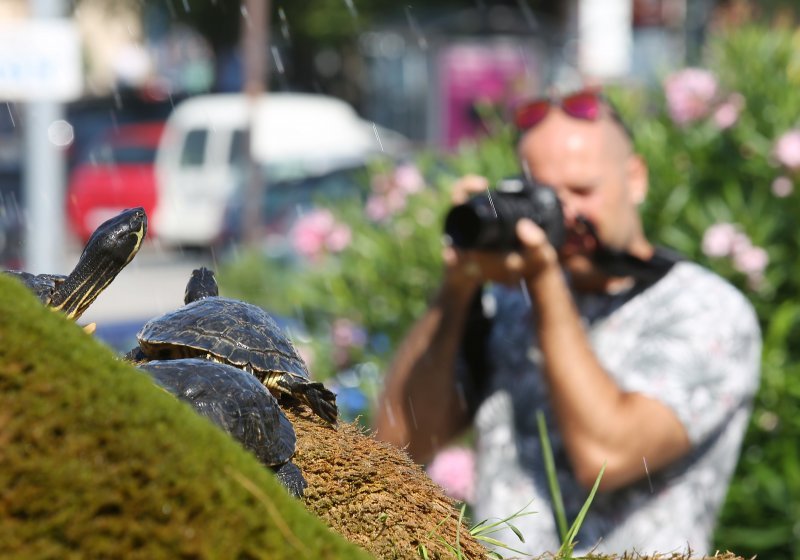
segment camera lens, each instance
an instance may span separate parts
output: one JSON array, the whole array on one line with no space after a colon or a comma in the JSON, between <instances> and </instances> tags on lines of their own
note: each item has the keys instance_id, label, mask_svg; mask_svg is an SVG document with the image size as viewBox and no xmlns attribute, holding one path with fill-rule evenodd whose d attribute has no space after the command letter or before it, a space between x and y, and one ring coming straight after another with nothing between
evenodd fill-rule
<instances>
[{"instance_id":1,"label":"camera lens","mask_svg":"<svg viewBox=\"0 0 800 560\"><path fill-rule=\"evenodd\" d=\"M495 245L499 230L498 217L488 197L484 195L479 195L467 203L453 207L446 217L445 224L445 232L450 238L454 246L461 248L486 248Z\"/></svg>"},{"instance_id":2,"label":"camera lens","mask_svg":"<svg viewBox=\"0 0 800 560\"><path fill-rule=\"evenodd\" d=\"M520 179L503 181L492 193L476 195L465 203L451 208L445 219L444 229L455 247L466 249L495 250L512 250L520 247L515 232L515 225L520 218L529 218L543 228L554 246L559 247L562 243L565 235L563 217L558 199L553 190L540 185L532 185Z\"/></svg>"}]
</instances>

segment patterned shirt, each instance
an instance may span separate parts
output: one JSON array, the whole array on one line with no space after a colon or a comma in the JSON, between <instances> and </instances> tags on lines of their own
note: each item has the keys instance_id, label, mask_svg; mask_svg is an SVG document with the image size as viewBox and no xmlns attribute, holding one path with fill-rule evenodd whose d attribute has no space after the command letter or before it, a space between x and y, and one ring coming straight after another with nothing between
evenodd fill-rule
<instances>
[{"instance_id":1,"label":"patterned shirt","mask_svg":"<svg viewBox=\"0 0 800 560\"><path fill-rule=\"evenodd\" d=\"M657 472L649 471L643 457L641 481L612 492L598 492L577 536L576 554L591 551L608 553L635 552L646 554L679 552L708 553L714 526L736 464L759 378L761 339L757 320L750 304L734 287L704 268L689 262L679 262L658 282L637 294L577 295L575 300L598 360L623 391L640 393L666 404L683 423L691 442L690 454ZM528 297L520 290L494 287L495 314L488 346L492 371L476 411L477 453L477 483L474 507L474 520L504 518L520 510L537 512L511 521L526 537L522 544L509 529L495 536L502 542L531 555L557 551L560 544L538 435L537 410L545 414L568 524L574 520L589 493L574 479L547 396L548 388L540 368L541 359Z\"/></svg>"}]
</instances>

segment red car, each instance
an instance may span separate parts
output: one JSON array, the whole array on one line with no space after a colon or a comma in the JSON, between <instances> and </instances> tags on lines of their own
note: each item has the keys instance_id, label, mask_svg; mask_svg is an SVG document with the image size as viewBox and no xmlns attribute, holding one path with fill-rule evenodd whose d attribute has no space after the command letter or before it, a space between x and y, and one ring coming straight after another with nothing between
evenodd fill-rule
<instances>
[{"instance_id":1,"label":"red car","mask_svg":"<svg viewBox=\"0 0 800 560\"><path fill-rule=\"evenodd\" d=\"M121 125L107 133L88 150L86 155L70 174L67 190L67 213L70 226L83 242L87 241L92 232L104 221L124 209L139 206L143 207L148 216L152 216L157 203L157 196L154 163L156 151L164 126L163 121Z\"/></svg>"}]
</instances>

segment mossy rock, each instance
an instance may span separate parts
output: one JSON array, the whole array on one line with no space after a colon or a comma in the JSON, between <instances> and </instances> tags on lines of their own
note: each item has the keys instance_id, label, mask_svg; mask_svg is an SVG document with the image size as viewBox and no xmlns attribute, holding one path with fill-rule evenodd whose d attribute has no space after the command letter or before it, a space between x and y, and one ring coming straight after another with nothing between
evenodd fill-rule
<instances>
[{"instance_id":1,"label":"mossy rock","mask_svg":"<svg viewBox=\"0 0 800 560\"><path fill-rule=\"evenodd\" d=\"M303 411L288 410L287 414L294 425L298 440L294 462L300 467L309 484L303 498L309 510L319 516L334 530L379 558L394 559L420 559L424 550L428 558L457 558L456 549L462 558L475 559L486 557L488 551L470 535L454 503L404 452L389 444L376 440L356 425L340 422L336 428L328 426L307 410Z\"/></svg>"},{"instance_id":2,"label":"mossy rock","mask_svg":"<svg viewBox=\"0 0 800 560\"><path fill-rule=\"evenodd\" d=\"M289 495L270 472L227 435L155 385L150 378L116 359L110 351L75 325L44 307L17 281L0 276L0 542L1 558L59 558L225 559L368 558L366 553L329 530L323 523Z\"/></svg>"}]
</instances>

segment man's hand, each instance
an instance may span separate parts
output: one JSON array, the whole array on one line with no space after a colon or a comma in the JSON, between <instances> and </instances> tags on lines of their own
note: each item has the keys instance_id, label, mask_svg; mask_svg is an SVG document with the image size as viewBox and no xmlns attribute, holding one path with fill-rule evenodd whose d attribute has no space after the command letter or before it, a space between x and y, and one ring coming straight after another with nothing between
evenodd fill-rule
<instances>
[{"instance_id":1,"label":"man's hand","mask_svg":"<svg viewBox=\"0 0 800 560\"><path fill-rule=\"evenodd\" d=\"M549 242L544 231L530 219L521 219L516 225L516 234L521 243L521 248L515 251L505 252L470 250L462 250L447 246L444 251L444 259L446 266L448 284L452 286L476 286L484 282L491 281L508 285L517 285L523 280L529 282L535 279L543 270L555 270L558 266L557 252Z\"/></svg>"}]
</instances>

